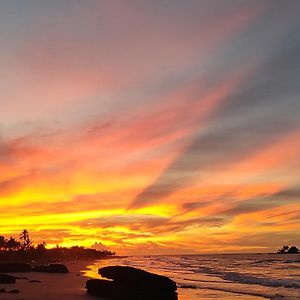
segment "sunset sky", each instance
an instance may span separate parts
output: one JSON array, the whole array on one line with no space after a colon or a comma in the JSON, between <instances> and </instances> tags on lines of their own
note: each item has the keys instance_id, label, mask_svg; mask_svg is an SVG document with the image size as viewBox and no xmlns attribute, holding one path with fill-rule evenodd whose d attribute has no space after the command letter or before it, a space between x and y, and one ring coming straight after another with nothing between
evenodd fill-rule
<instances>
[{"instance_id":1,"label":"sunset sky","mask_svg":"<svg viewBox=\"0 0 300 300\"><path fill-rule=\"evenodd\" d=\"M106 247L120 254L137 254L241 252L272 252L283 244L300 244L300 0L223 0L118 0L10 0L0 2L0 209L0 235L16 236L26 227L35 243L45 241L49 247L78 245Z\"/></svg>"}]
</instances>

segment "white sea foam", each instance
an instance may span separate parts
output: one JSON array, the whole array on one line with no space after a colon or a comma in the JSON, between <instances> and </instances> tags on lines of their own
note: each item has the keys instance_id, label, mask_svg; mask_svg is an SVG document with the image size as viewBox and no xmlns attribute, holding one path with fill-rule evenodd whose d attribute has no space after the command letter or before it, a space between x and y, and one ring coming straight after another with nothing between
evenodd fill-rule
<instances>
[{"instance_id":1,"label":"white sea foam","mask_svg":"<svg viewBox=\"0 0 300 300\"><path fill-rule=\"evenodd\" d=\"M199 268L199 272L202 272L208 274L212 274L229 281L237 282L245 284L254 284L266 286L277 287L295 288L300 289L300 281L284 279L273 279L260 277L256 277L239 273L235 272L225 272L218 270L202 267L203 268Z\"/></svg>"}]
</instances>

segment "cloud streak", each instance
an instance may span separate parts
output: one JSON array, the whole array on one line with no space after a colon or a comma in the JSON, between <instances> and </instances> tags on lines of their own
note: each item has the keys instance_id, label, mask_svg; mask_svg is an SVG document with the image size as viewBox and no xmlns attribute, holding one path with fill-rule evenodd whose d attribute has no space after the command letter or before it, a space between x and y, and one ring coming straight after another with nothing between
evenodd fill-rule
<instances>
[{"instance_id":1,"label":"cloud streak","mask_svg":"<svg viewBox=\"0 0 300 300\"><path fill-rule=\"evenodd\" d=\"M67 0L45 3L28 0L25 5L13 0L0 5L1 78L0 89L0 172L1 234L13 235L26 226L38 243L45 240L50 245L94 245L100 243L121 253L169 253L209 251L273 251L274 242L270 237L276 236L287 241L298 240L295 233L299 231L299 140L300 44L298 39L300 6L298 1L245 1L229 0L225 3L213 1L99 1L89 0L84 4Z\"/></svg>"}]
</instances>

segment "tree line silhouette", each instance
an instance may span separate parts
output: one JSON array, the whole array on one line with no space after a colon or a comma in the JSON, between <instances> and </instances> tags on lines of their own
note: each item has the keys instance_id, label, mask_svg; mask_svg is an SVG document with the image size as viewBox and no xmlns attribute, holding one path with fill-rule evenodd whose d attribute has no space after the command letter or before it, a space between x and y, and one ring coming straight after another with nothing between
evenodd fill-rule
<instances>
[{"instance_id":1,"label":"tree line silhouette","mask_svg":"<svg viewBox=\"0 0 300 300\"><path fill-rule=\"evenodd\" d=\"M290 246L287 245L285 245L276 252L279 254L295 254L300 253L300 250L295 246L288 247Z\"/></svg>"},{"instance_id":2,"label":"tree line silhouette","mask_svg":"<svg viewBox=\"0 0 300 300\"><path fill-rule=\"evenodd\" d=\"M22 231L19 237L19 241L14 238L15 237L9 237L11 238L7 239L3 236L0 236L0 251L4 251L9 250L9 251L22 250L28 250L35 247L32 245L32 241L29 236L29 233L26 229Z\"/></svg>"},{"instance_id":3,"label":"tree line silhouette","mask_svg":"<svg viewBox=\"0 0 300 300\"><path fill-rule=\"evenodd\" d=\"M44 242L34 245L28 231L24 229L19 236L19 239L13 238L15 237L6 238L0 235L0 260L16 260L45 259L58 260L65 259L63 260L86 259L98 259L111 257L116 255L116 253L112 251L102 249L102 250L91 249L80 246L73 246L69 248L57 246L54 248L46 249L46 243Z\"/></svg>"}]
</instances>

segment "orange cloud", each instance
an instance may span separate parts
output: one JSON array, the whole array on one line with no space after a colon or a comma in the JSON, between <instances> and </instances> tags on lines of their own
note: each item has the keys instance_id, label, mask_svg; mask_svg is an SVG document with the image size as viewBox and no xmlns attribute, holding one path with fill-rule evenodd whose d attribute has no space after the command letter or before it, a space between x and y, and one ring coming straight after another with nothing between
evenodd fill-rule
<instances>
[{"instance_id":1,"label":"orange cloud","mask_svg":"<svg viewBox=\"0 0 300 300\"><path fill-rule=\"evenodd\" d=\"M5 18L3 48L0 52L2 67L0 126L0 170L1 234L15 235L26 227L36 242L46 241L49 246L78 244L90 246L100 242L120 253L157 253L255 251L271 251L276 246L273 238L298 241L296 234L299 229L299 207L297 203L299 180L299 115L297 69L299 45L292 39L299 17L289 7L278 15L277 3L243 3L233 5L193 3L189 5L176 3L125 3L113 1L102 5L96 3L67 5L51 3L46 11L40 5L28 6L31 14L17 13L19 20Z\"/></svg>"}]
</instances>

